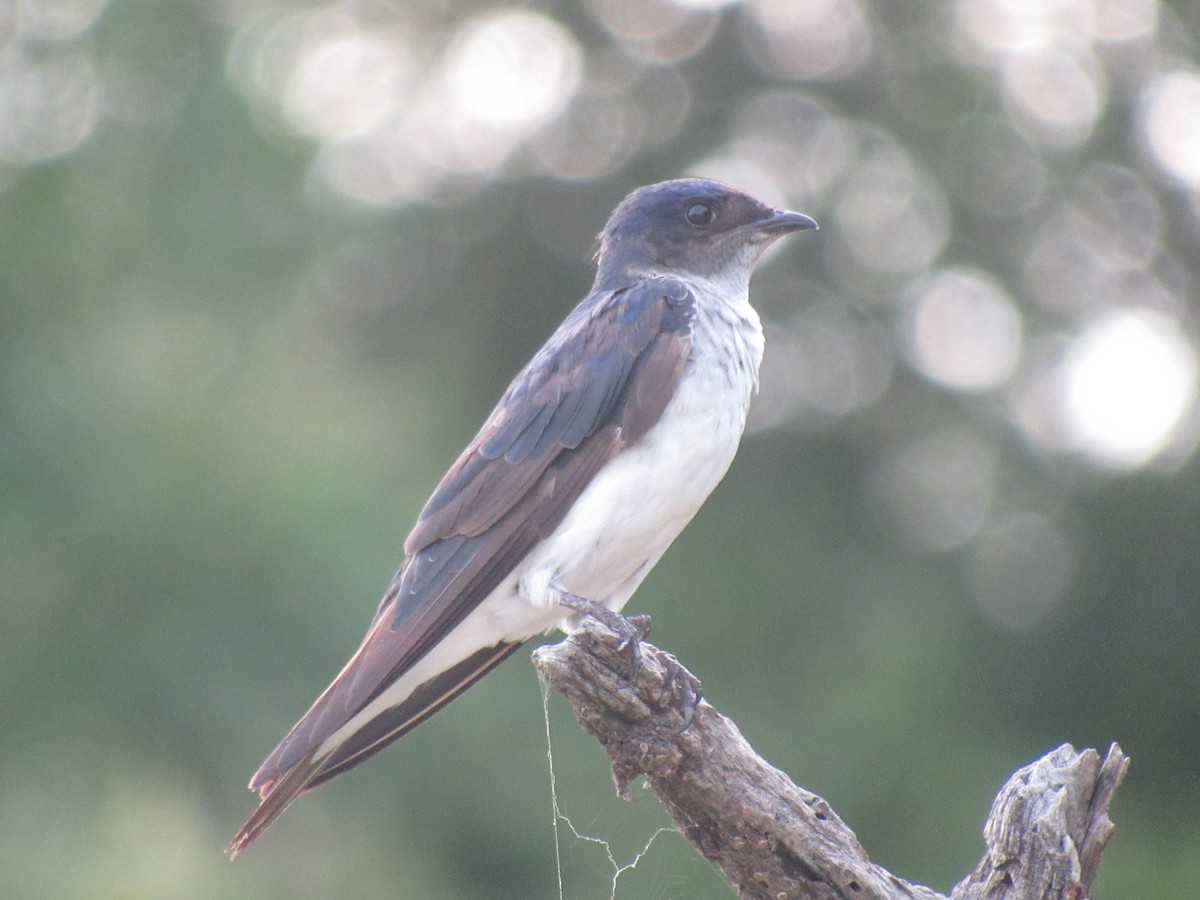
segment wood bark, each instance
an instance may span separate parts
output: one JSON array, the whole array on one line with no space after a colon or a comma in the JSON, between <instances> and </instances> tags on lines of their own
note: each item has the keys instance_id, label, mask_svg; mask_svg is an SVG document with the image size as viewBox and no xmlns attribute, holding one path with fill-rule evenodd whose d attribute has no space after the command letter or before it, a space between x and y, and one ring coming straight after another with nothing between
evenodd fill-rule
<instances>
[{"instance_id":1,"label":"wood bark","mask_svg":"<svg viewBox=\"0 0 1200 900\"><path fill-rule=\"evenodd\" d=\"M872 863L854 834L824 799L794 784L787 775L758 756L733 723L705 701L694 701L700 683L669 654L642 640L637 664L621 636L601 623L586 619L578 632L559 644L539 647L532 656L542 679L570 700L579 723L609 754L618 793L624 796L631 781L643 776L688 841L722 871L740 897L758 900L822 900L826 898L946 900L1085 900L1112 828L1107 808L1128 767L1128 759L1114 743L1103 762L1094 750L1062 746L1014 773L996 797L984 828L985 854L976 868L947 897L930 888L909 883Z\"/></svg>"}]
</instances>

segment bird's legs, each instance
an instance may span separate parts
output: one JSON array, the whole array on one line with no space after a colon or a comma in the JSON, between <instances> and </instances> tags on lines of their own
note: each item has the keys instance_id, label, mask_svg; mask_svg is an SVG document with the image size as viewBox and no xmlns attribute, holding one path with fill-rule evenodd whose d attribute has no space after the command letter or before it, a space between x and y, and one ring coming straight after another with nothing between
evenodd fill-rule
<instances>
[{"instance_id":1,"label":"bird's legs","mask_svg":"<svg viewBox=\"0 0 1200 900\"><path fill-rule=\"evenodd\" d=\"M633 681L641 665L640 641L650 634L650 617L642 615L626 617L593 600L560 589L557 593L558 604L581 616L587 616L599 622L617 634L621 639L616 649L629 651L630 675L628 680Z\"/></svg>"},{"instance_id":2,"label":"bird's legs","mask_svg":"<svg viewBox=\"0 0 1200 900\"><path fill-rule=\"evenodd\" d=\"M686 731L694 717L696 709L702 698L702 685L699 679L682 666L674 656L664 652L660 658L666 669L665 687L669 692L676 688L679 696L679 711L683 719L683 723L680 732Z\"/></svg>"},{"instance_id":3,"label":"bird's legs","mask_svg":"<svg viewBox=\"0 0 1200 900\"><path fill-rule=\"evenodd\" d=\"M628 679L631 683L637 676L641 663L640 641L650 635L650 617L642 615L626 617L597 602L563 590L557 590L557 603L579 615L595 619L621 637L617 650L629 649L630 673ZM677 692L679 696L679 710L683 719L682 732L690 725L701 698L702 687L700 681L683 667L671 654L663 653L660 658L666 669L665 687L669 693Z\"/></svg>"}]
</instances>

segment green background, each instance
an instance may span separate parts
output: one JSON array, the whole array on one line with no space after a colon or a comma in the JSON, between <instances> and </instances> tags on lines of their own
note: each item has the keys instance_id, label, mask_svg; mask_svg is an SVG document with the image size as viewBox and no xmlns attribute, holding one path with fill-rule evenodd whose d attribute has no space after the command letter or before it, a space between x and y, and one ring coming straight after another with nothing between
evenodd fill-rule
<instances>
[{"instance_id":1,"label":"green background","mask_svg":"<svg viewBox=\"0 0 1200 900\"><path fill-rule=\"evenodd\" d=\"M1200 176L1185 156L1197 129L1154 125L1154 93L1175 72L1196 85L1197 6L1112 0L705 4L540 2L522 8L575 55L567 92L534 122L483 103L495 132L453 166L435 141L454 110L419 98L473 31L518 8L429 2L315 4L24 0L0 13L0 861L5 897L558 897L542 693L525 651L400 744L297 804L235 864L221 850L254 805L244 783L356 646L423 500L518 369L590 285L590 243L610 209L634 186L691 172L715 173L822 222L765 261L751 293L769 326L762 403L730 475L631 602L763 756L830 801L880 865L945 891L976 863L989 800L1014 768L1062 743L1126 749L1133 765L1111 813L1119 828L1101 867L1096 898L1190 898L1200 893L1200 474L1191 455L1199 415L1183 369L1177 416L1139 459L1105 457L1104 445L1059 438L1058 405L1027 400L1069 364L1072 341L1113 311L1148 310L1194 364L1194 307L1200 270ZM911 343L915 310L939 271L980 272L1022 337L1010 366L982 386L948 382ZM579 733L563 700L549 700L559 806L581 832L608 840L623 864L666 822L653 796L616 800L601 751ZM726 897L724 882L674 834L663 834L616 891L626 898ZM296 54L365 35L404 49L395 82L379 87L368 64L333 110L304 104L338 81L333 67L301 80ZM612 874L604 850L561 831L565 897L609 897ZM1156 401L1134 358L1115 378ZM989 319L966 332L991 347ZM408 175L377 174L388 158Z\"/></svg>"}]
</instances>

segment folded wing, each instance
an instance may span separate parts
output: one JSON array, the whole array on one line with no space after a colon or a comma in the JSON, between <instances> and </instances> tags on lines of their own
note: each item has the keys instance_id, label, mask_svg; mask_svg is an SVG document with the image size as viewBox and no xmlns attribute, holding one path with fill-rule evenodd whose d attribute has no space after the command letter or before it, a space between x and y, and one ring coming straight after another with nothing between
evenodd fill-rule
<instances>
[{"instance_id":1,"label":"folded wing","mask_svg":"<svg viewBox=\"0 0 1200 900\"><path fill-rule=\"evenodd\" d=\"M406 673L508 577L537 542L555 529L595 473L623 449L635 443L657 422L674 393L690 354L695 300L683 282L655 278L584 300L515 379L487 421L432 494L405 543L406 559L388 589L365 638L346 666L255 774L249 787L262 793L262 803L229 847L235 856L302 792L347 770L407 732L477 680L520 645L500 642L456 661L383 712L366 717L363 709Z\"/></svg>"}]
</instances>

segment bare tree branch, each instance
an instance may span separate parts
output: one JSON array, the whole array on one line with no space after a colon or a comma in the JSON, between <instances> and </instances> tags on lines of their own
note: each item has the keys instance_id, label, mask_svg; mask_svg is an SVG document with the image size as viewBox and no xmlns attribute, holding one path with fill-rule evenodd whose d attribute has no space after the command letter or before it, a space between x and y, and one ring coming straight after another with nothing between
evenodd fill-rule
<instances>
[{"instance_id":1,"label":"bare tree branch","mask_svg":"<svg viewBox=\"0 0 1200 900\"><path fill-rule=\"evenodd\" d=\"M1107 815L1108 806L1127 769L1129 760L1114 743L1103 763L1092 748L1078 753L1066 744L1017 771L1000 790L983 831L987 851L975 871L953 890L952 900L1024 900L1028 898L1061 898L1075 900L1086 897L1103 851L1114 828Z\"/></svg>"},{"instance_id":2,"label":"bare tree branch","mask_svg":"<svg viewBox=\"0 0 1200 900\"><path fill-rule=\"evenodd\" d=\"M785 774L758 757L732 722L706 702L692 703L698 682L670 655L643 641L636 671L619 635L599 623L587 619L579 632L559 644L537 648L533 660L543 680L570 700L581 726L598 740L610 757L618 792L624 797L631 781L643 775L683 834L708 859L719 867L741 897L756 900L823 900L830 898L946 900L938 891L904 881L871 862L855 836L823 799L795 785ZM1129 764L1115 743L1102 765L1094 749L1077 753L1067 744L1017 772L1000 791L984 830L987 851L975 871L954 889L951 900L1084 900L1113 827L1107 816L1107 807Z\"/></svg>"}]
</instances>

